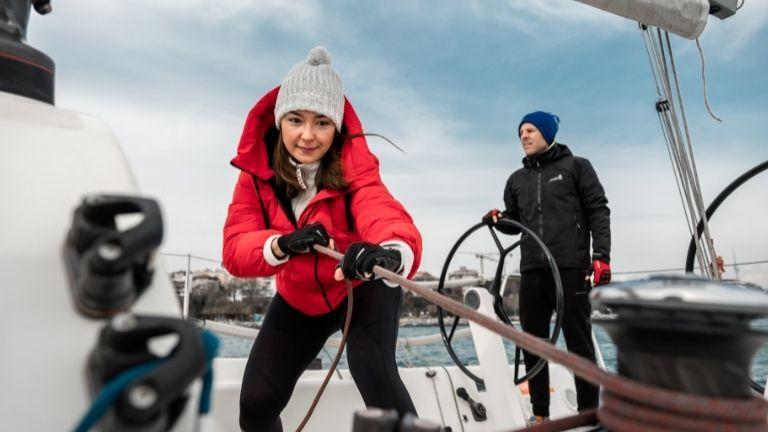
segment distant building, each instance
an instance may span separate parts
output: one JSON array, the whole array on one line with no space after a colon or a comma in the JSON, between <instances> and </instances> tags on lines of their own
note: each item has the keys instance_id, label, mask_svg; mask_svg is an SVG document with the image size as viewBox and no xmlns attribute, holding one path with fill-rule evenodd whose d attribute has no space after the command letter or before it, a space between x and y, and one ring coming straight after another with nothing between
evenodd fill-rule
<instances>
[{"instance_id":1,"label":"distant building","mask_svg":"<svg viewBox=\"0 0 768 432\"><path fill-rule=\"evenodd\" d=\"M448 274L448 279L476 278L481 277L478 271L473 269L469 269L464 266L460 266L460 268Z\"/></svg>"},{"instance_id":2,"label":"distant building","mask_svg":"<svg viewBox=\"0 0 768 432\"><path fill-rule=\"evenodd\" d=\"M422 281L420 282L427 281L434 281L439 280L439 278L426 271L417 271L411 280L416 281Z\"/></svg>"}]
</instances>

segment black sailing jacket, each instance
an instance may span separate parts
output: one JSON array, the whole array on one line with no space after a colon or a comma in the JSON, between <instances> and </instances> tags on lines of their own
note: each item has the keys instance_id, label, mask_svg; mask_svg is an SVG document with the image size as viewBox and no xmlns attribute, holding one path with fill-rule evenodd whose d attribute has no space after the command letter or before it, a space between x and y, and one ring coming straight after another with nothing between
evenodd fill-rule
<instances>
[{"instance_id":1,"label":"black sailing jacket","mask_svg":"<svg viewBox=\"0 0 768 432\"><path fill-rule=\"evenodd\" d=\"M536 233L551 251L559 268L589 268L591 263L590 251L590 232L592 239L593 255L607 262L610 258L610 212L604 190L593 167L587 159L574 156L567 146L558 143L546 152L522 159L524 166L509 177L504 192L505 210L502 216L516 220ZM522 242L520 270L524 271L547 266L546 258L534 240L529 238ZM518 230L499 227L501 231L511 234L518 234Z\"/></svg>"}]
</instances>

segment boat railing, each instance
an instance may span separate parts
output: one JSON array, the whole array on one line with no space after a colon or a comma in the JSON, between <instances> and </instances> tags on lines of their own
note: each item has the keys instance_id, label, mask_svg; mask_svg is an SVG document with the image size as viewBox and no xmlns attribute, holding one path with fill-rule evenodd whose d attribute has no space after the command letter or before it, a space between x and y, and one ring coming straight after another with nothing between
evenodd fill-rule
<instances>
[{"instance_id":1,"label":"boat railing","mask_svg":"<svg viewBox=\"0 0 768 432\"><path fill-rule=\"evenodd\" d=\"M212 331L217 334L237 337L249 339L255 339L259 331L258 329L252 328L210 320L196 320L197 324L201 327ZM409 347L433 344L442 342L442 337L440 333L430 335L398 338L397 343L397 347ZM469 328L458 329L454 334L454 338L467 338L472 336ZM330 348L337 348L340 346L341 338L333 337L326 342L325 347Z\"/></svg>"}]
</instances>

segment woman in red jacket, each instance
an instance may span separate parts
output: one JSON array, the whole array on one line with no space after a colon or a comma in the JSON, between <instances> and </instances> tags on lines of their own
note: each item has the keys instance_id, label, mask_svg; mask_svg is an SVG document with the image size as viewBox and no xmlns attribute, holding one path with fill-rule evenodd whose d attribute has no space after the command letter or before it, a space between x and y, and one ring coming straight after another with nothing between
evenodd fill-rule
<instances>
[{"instance_id":1,"label":"woman in red jacket","mask_svg":"<svg viewBox=\"0 0 768 432\"><path fill-rule=\"evenodd\" d=\"M279 415L288 402L299 377L322 348L329 336L344 326L347 293L343 278L354 279L354 309L349 331L347 354L350 371L366 405L415 413L413 403L398 374L394 353L403 290L371 276L374 264L411 277L418 267L421 251L421 236L403 206L393 198L380 179L377 159L368 149L359 119L344 96L341 79L331 66L329 53L322 47L312 48L306 61L294 66L279 87L265 94L249 113L233 165L241 170L229 209L224 232L223 263L230 273L239 277L276 276L276 291L247 363L240 396L240 425L244 431L282 431ZM337 269L337 262L311 249L315 243L345 252L342 268Z\"/></svg>"}]
</instances>

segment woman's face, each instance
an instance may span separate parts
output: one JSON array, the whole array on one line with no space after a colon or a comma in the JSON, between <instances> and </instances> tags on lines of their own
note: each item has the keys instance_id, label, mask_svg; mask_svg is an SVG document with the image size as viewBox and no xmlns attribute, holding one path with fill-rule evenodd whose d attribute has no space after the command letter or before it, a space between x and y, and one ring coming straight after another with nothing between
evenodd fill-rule
<instances>
[{"instance_id":1,"label":"woman's face","mask_svg":"<svg viewBox=\"0 0 768 432\"><path fill-rule=\"evenodd\" d=\"M281 119L280 128L282 140L290 155L299 163L306 164L318 161L325 155L332 145L336 130L333 122L326 116L310 111L291 111Z\"/></svg>"}]
</instances>

